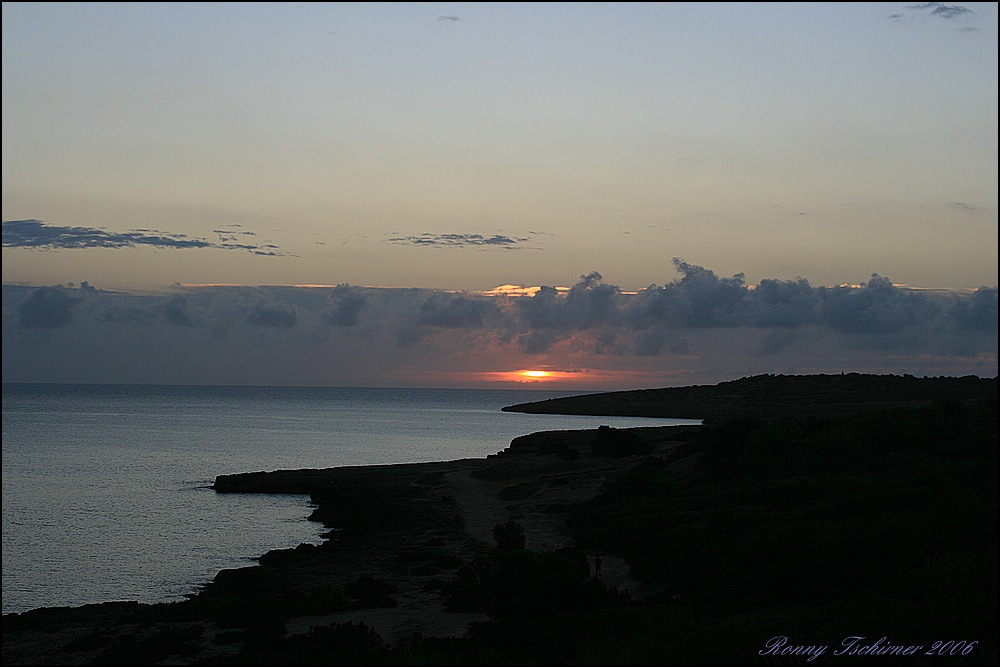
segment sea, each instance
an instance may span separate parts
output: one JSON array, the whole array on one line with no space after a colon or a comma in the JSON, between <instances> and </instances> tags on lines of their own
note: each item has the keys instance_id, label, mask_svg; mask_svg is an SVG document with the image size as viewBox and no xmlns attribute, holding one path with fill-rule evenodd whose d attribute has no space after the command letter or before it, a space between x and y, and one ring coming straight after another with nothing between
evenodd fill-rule
<instances>
[{"instance_id":1,"label":"sea","mask_svg":"<svg viewBox=\"0 0 1000 667\"><path fill-rule=\"evenodd\" d=\"M323 525L307 520L313 508L306 495L218 494L210 488L217 475L244 472L441 461L485 457L505 449L516 436L547 430L698 424L698 420L520 414L501 411L504 406L581 393L532 389L452 389L20 384L2 384L2 614L17 613L40 607L73 607L110 601L175 602L195 593L221 570L249 566L269 550L322 542Z\"/></svg>"}]
</instances>

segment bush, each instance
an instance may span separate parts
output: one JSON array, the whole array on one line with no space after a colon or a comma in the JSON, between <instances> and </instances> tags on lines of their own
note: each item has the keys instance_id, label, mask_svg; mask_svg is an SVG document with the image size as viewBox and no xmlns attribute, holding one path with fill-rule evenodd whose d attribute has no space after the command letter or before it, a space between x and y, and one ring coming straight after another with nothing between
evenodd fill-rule
<instances>
[{"instance_id":1,"label":"bush","mask_svg":"<svg viewBox=\"0 0 1000 667\"><path fill-rule=\"evenodd\" d=\"M517 522L513 520L507 520L506 522L495 525L493 529L493 536L497 543L497 551L505 551L522 550L525 546L525 539L524 528Z\"/></svg>"},{"instance_id":2,"label":"bush","mask_svg":"<svg viewBox=\"0 0 1000 667\"><path fill-rule=\"evenodd\" d=\"M580 550L567 548L552 552L536 552L528 550L499 551L475 559L459 570L458 579L448 589L448 609L455 611L485 611L505 617L524 615L532 617L552 613L617 606L628 603L627 594L610 591L598 580L590 578L589 560Z\"/></svg>"}]
</instances>

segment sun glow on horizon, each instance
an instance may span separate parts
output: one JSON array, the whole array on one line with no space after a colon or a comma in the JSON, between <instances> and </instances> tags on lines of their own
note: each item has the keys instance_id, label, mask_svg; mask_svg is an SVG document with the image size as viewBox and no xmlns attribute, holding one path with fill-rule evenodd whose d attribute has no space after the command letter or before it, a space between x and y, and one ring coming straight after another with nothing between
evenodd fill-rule
<instances>
[{"instance_id":1,"label":"sun glow on horizon","mask_svg":"<svg viewBox=\"0 0 1000 667\"><path fill-rule=\"evenodd\" d=\"M412 382L406 386L436 386L458 388L494 388L502 386L528 389L563 390L590 392L620 391L679 385L689 379L685 371L667 374L628 369L602 369L581 367L543 368L535 366L512 370L442 371L418 373L410 378Z\"/></svg>"},{"instance_id":2,"label":"sun glow on horizon","mask_svg":"<svg viewBox=\"0 0 1000 667\"><path fill-rule=\"evenodd\" d=\"M494 382L503 382L521 384L529 384L574 385L587 381L590 377L590 373L582 369L552 370L535 367L508 371L492 371L479 374L481 378Z\"/></svg>"}]
</instances>

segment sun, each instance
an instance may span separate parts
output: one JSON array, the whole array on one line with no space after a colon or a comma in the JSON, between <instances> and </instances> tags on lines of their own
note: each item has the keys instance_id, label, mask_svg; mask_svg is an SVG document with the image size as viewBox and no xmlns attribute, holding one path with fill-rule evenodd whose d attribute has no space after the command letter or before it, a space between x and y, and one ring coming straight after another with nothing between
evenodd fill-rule
<instances>
[{"instance_id":1,"label":"sun","mask_svg":"<svg viewBox=\"0 0 1000 667\"><path fill-rule=\"evenodd\" d=\"M519 372L520 375L528 378L539 379L549 377L553 374L549 371L541 370L524 370Z\"/></svg>"}]
</instances>

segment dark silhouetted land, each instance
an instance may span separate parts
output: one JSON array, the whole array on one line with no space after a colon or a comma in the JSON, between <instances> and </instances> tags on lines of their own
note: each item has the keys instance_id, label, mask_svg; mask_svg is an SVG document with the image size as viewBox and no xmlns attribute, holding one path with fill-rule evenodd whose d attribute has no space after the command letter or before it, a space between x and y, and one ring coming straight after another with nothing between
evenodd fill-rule
<instances>
[{"instance_id":1,"label":"dark silhouetted land","mask_svg":"<svg viewBox=\"0 0 1000 667\"><path fill-rule=\"evenodd\" d=\"M152 605L118 603L38 610L3 617L3 664L997 664L997 379L850 375L842 376L757 376L718 385L599 394L514 406L510 410L703 418L704 426L540 432L519 437L494 457L435 463L252 473L217 477L217 492L309 493L317 506L312 517L330 528L324 544L269 552L253 567L222 571L202 592L181 603ZM807 647L826 652L810 662ZM594 557L602 558L601 577L593 569Z\"/></svg>"},{"instance_id":2,"label":"dark silhouetted land","mask_svg":"<svg viewBox=\"0 0 1000 667\"><path fill-rule=\"evenodd\" d=\"M967 402L995 396L996 380L973 376L920 378L907 375L871 375L851 373L834 375L759 375L718 384L612 392L565 397L505 407L504 411L551 414L626 416L711 420L716 421L734 417L752 417L770 419L785 417L852 415L860 411L922 406L941 400Z\"/></svg>"}]
</instances>

